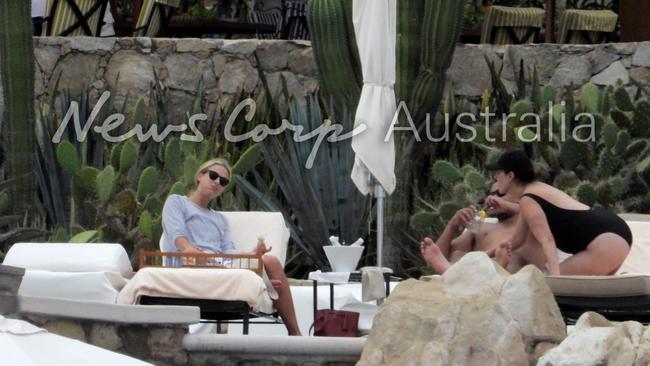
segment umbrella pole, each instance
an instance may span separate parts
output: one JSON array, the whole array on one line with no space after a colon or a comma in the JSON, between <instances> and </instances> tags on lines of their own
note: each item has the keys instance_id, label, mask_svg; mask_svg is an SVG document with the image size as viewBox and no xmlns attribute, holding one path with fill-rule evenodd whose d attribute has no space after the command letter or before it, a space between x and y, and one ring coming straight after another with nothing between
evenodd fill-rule
<instances>
[{"instance_id":1,"label":"umbrella pole","mask_svg":"<svg viewBox=\"0 0 650 366\"><path fill-rule=\"evenodd\" d=\"M377 183L375 185L375 196L377 199L377 262L377 266L381 268L383 267L383 250L384 228L384 206L385 192L381 184Z\"/></svg>"}]
</instances>

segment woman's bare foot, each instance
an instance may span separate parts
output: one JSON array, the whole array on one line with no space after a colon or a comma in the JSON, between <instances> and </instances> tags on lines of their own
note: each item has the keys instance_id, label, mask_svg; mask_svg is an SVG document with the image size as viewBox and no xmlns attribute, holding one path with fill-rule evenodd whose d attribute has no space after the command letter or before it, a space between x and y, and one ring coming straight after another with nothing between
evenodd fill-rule
<instances>
[{"instance_id":1,"label":"woman's bare foot","mask_svg":"<svg viewBox=\"0 0 650 366\"><path fill-rule=\"evenodd\" d=\"M449 261L445 258L440 249L430 238L426 237L420 244L420 252L428 267L432 269L436 272L440 274L444 273L450 266Z\"/></svg>"},{"instance_id":2,"label":"woman's bare foot","mask_svg":"<svg viewBox=\"0 0 650 366\"><path fill-rule=\"evenodd\" d=\"M501 267L506 268L508 267L509 262L510 258L512 255L512 248L510 243L503 243L499 245L499 246L496 250L495 256L495 260Z\"/></svg>"}]
</instances>

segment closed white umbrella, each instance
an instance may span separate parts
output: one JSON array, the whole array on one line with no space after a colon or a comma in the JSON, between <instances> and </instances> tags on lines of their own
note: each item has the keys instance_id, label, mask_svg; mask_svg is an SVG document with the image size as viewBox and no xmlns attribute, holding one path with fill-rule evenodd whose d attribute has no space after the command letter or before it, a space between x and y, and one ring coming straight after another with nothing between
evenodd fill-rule
<instances>
[{"instance_id":1,"label":"closed white umbrella","mask_svg":"<svg viewBox=\"0 0 650 366\"><path fill-rule=\"evenodd\" d=\"M395 80L396 0L353 0L353 21L363 75L363 86L355 117L355 128L362 124L366 126L365 131L353 137L351 146L355 152L355 161L351 175L352 180L360 191L365 195L374 191L377 201L377 265L382 267L383 237L383 204L385 193L391 194L395 188L396 182L394 170L395 160L395 150L392 133L388 140L385 139L396 110L396 105L394 89Z\"/></svg>"},{"instance_id":2,"label":"closed white umbrella","mask_svg":"<svg viewBox=\"0 0 650 366\"><path fill-rule=\"evenodd\" d=\"M112 366L116 365L125 366L143 366L151 364L72 339L49 333L45 330L22 320L8 319L0 315L0 363L4 365L18 365L22 366L41 365L63 365L70 366L83 365Z\"/></svg>"}]
</instances>

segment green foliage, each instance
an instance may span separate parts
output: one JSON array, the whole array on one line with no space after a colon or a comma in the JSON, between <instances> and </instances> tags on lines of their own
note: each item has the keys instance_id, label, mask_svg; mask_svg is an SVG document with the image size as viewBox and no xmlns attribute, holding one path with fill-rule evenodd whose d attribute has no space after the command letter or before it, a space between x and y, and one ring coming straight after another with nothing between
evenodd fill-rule
<instances>
[{"instance_id":1,"label":"green foliage","mask_svg":"<svg viewBox=\"0 0 650 366\"><path fill-rule=\"evenodd\" d=\"M431 175L432 179L442 184L449 184L453 183L464 177L463 176L462 173L454 166L450 162L442 160L437 160L433 165L431 171Z\"/></svg>"},{"instance_id":2,"label":"green foliage","mask_svg":"<svg viewBox=\"0 0 650 366\"><path fill-rule=\"evenodd\" d=\"M153 241L153 222L152 224L153 219L151 213L148 211L143 211L139 218L138 225L139 230L143 235Z\"/></svg>"},{"instance_id":3,"label":"green foliage","mask_svg":"<svg viewBox=\"0 0 650 366\"><path fill-rule=\"evenodd\" d=\"M576 191L576 198L581 202L587 205L592 206L595 204L598 198L598 195L596 190L592 184L588 182L584 182L579 184Z\"/></svg>"},{"instance_id":4,"label":"green foliage","mask_svg":"<svg viewBox=\"0 0 650 366\"><path fill-rule=\"evenodd\" d=\"M11 185L9 196L11 210L16 214L22 215L33 207L34 197L34 177L31 176L36 158L34 153L36 149L34 134L35 127L34 98L35 72L34 67L35 63L33 50L32 23L30 16L30 2L24 1L2 1L0 5L0 77L3 91L2 95L3 113L1 117L3 131L0 143L6 155L4 170L8 176L20 180L19 184Z\"/></svg>"},{"instance_id":5,"label":"green foliage","mask_svg":"<svg viewBox=\"0 0 650 366\"><path fill-rule=\"evenodd\" d=\"M122 145L120 152L119 169L120 173L124 174L130 170L136 163L138 159L138 148L137 144L129 140Z\"/></svg>"},{"instance_id":6,"label":"green foliage","mask_svg":"<svg viewBox=\"0 0 650 366\"><path fill-rule=\"evenodd\" d=\"M143 201L152 194L157 191L160 183L159 180L159 174L155 167L149 166L144 169L142 173L138 182L137 195L138 200L142 202Z\"/></svg>"},{"instance_id":7,"label":"green foliage","mask_svg":"<svg viewBox=\"0 0 650 366\"><path fill-rule=\"evenodd\" d=\"M67 141L62 141L58 146L56 151L57 153L57 159L62 168L71 175L74 176L78 174L80 169L80 162L75 147L71 143Z\"/></svg>"},{"instance_id":8,"label":"green foliage","mask_svg":"<svg viewBox=\"0 0 650 366\"><path fill-rule=\"evenodd\" d=\"M164 160L166 169L174 179L179 179L183 172L183 163L181 151L180 144L179 140L175 138L171 138L167 143L165 147L164 154Z\"/></svg>"},{"instance_id":9,"label":"green foliage","mask_svg":"<svg viewBox=\"0 0 650 366\"><path fill-rule=\"evenodd\" d=\"M96 242L98 237L98 231L94 230L90 230L88 231L84 231L73 236L69 241L71 243L85 243Z\"/></svg>"},{"instance_id":10,"label":"green foliage","mask_svg":"<svg viewBox=\"0 0 650 366\"><path fill-rule=\"evenodd\" d=\"M97 175L96 184L97 182L97 191L99 200L102 205L106 204L112 193L115 187L115 172L114 167L110 165L105 167L103 171Z\"/></svg>"},{"instance_id":11,"label":"green foliage","mask_svg":"<svg viewBox=\"0 0 650 366\"><path fill-rule=\"evenodd\" d=\"M432 227L436 218L435 212L425 211L421 211L411 216L410 223L410 227L419 230L430 230Z\"/></svg>"}]
</instances>

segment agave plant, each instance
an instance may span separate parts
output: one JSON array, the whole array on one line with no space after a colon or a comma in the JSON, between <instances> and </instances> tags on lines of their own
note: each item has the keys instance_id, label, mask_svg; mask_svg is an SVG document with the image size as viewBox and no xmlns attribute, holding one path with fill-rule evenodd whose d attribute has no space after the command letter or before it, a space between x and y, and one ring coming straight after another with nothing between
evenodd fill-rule
<instances>
[{"instance_id":1,"label":"agave plant","mask_svg":"<svg viewBox=\"0 0 650 366\"><path fill-rule=\"evenodd\" d=\"M339 141L334 143L324 142L318 150L316 139L305 142L297 142L292 134L286 131L282 135L270 136L260 142L259 145L264 157L264 166L270 170L273 180L271 184L267 184L258 170L251 170L252 181L248 180L240 174L234 174L238 186L265 209L282 212L289 225L292 238L300 249L300 254L305 254L315 267L325 269L328 265L321 246L329 244L329 235L336 235L346 242L351 242L366 235L366 231L363 224L369 212L368 200L358 192L349 178L353 162L353 154L349 140ZM317 96L309 96L305 103L295 99L288 101L287 119L297 126L303 127L306 132L329 126ZM340 125L345 132L351 130L352 124L349 115L345 114L339 118L333 115L328 119ZM314 163L311 168L306 168L310 163Z\"/></svg>"}]
</instances>

